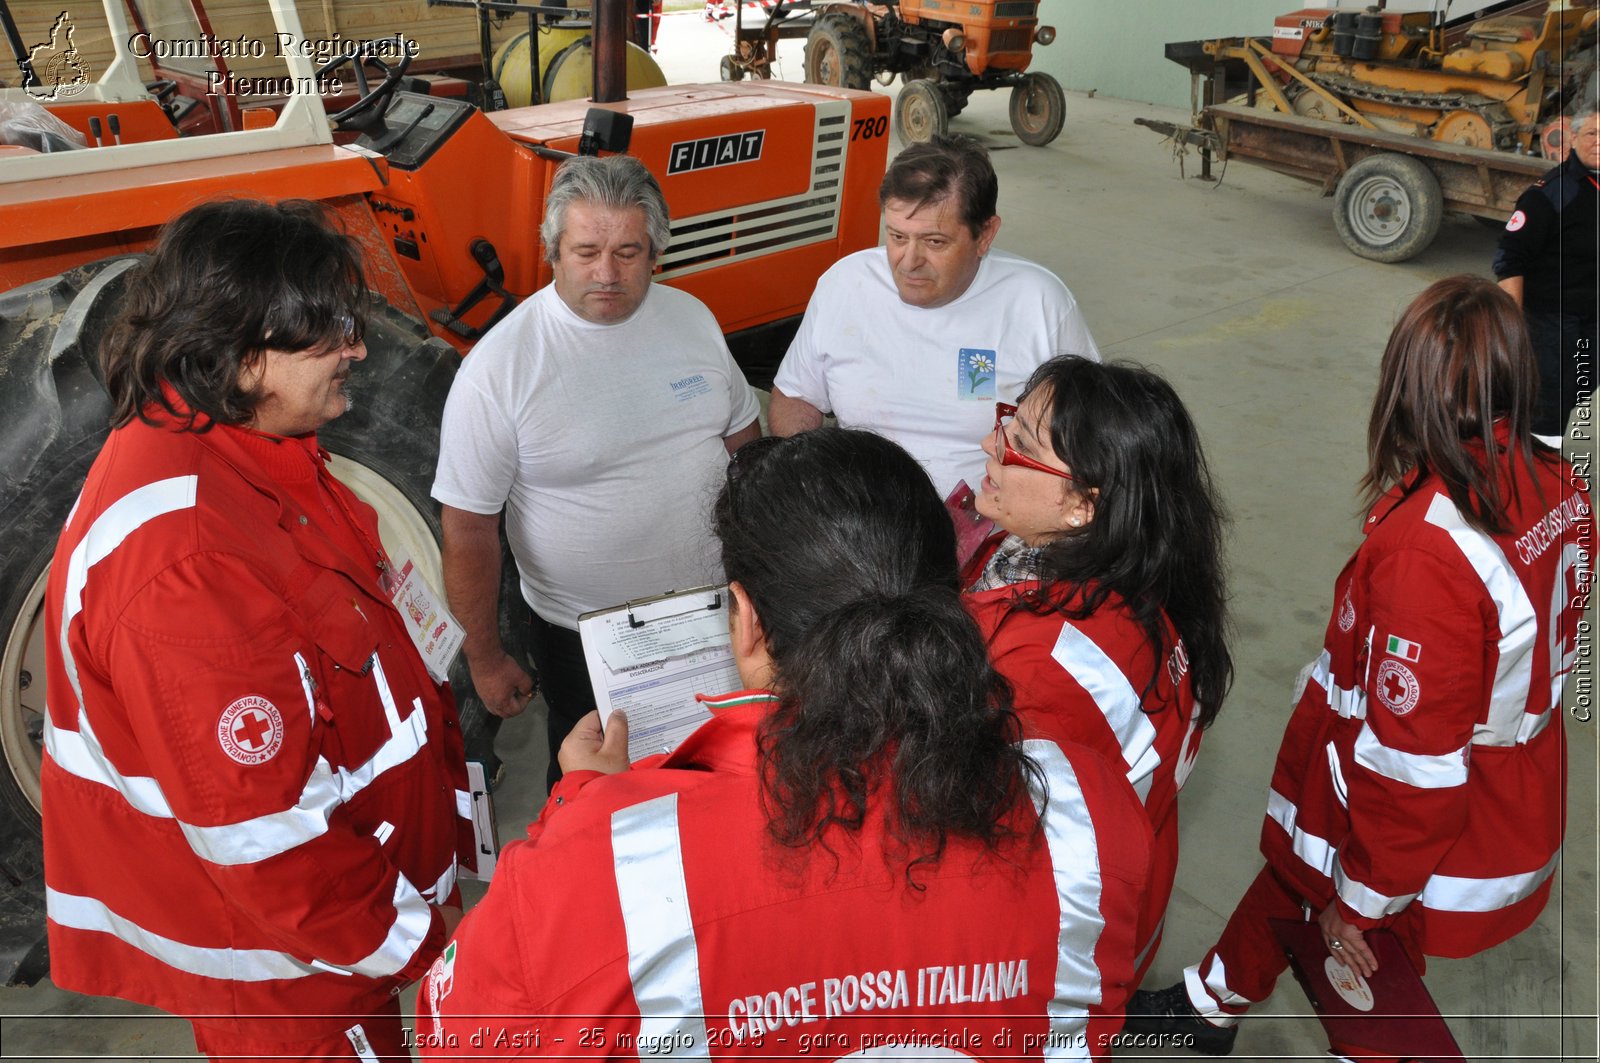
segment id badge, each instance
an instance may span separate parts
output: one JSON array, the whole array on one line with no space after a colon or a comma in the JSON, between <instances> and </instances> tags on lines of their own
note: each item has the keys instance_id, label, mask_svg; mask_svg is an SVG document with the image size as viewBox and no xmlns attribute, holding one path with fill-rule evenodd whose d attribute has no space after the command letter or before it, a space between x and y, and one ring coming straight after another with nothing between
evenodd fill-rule
<instances>
[{"instance_id":1,"label":"id badge","mask_svg":"<svg viewBox=\"0 0 1600 1063\"><path fill-rule=\"evenodd\" d=\"M448 680L449 669L464 641L464 631L459 623L408 558L398 569L392 565L384 572L384 585L405 623L406 629L424 661L429 673L436 682L443 683Z\"/></svg>"}]
</instances>

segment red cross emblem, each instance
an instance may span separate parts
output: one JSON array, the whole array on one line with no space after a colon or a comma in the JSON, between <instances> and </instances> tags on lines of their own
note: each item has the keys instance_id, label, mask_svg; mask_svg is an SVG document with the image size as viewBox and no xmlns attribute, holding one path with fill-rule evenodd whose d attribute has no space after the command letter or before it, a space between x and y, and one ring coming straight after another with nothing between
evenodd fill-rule
<instances>
[{"instance_id":1,"label":"red cross emblem","mask_svg":"<svg viewBox=\"0 0 1600 1063\"><path fill-rule=\"evenodd\" d=\"M1415 708L1420 697L1420 681L1407 665L1393 658L1385 658L1379 666L1374 686L1375 696L1384 706L1397 715L1405 715Z\"/></svg>"},{"instance_id":2,"label":"red cross emblem","mask_svg":"<svg viewBox=\"0 0 1600 1063\"><path fill-rule=\"evenodd\" d=\"M252 695L236 700L223 711L217 726L217 737L222 750L231 759L243 765L260 764L272 758L282 746L284 734L283 720L277 708L264 698Z\"/></svg>"},{"instance_id":3,"label":"red cross emblem","mask_svg":"<svg viewBox=\"0 0 1600 1063\"><path fill-rule=\"evenodd\" d=\"M256 709L252 708L240 714L233 731L234 739L247 750L255 751L264 747L266 738L272 733L272 726L265 714Z\"/></svg>"}]
</instances>

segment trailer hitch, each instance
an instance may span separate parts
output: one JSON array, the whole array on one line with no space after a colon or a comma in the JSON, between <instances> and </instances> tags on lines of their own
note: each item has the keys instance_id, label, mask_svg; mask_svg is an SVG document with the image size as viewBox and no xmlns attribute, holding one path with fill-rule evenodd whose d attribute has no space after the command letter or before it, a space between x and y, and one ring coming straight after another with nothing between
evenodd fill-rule
<instances>
[{"instance_id":1,"label":"trailer hitch","mask_svg":"<svg viewBox=\"0 0 1600 1063\"><path fill-rule=\"evenodd\" d=\"M475 341L496 324L518 305L518 299L504 288L504 270L496 250L488 240L480 238L473 241L469 248L471 255L484 270L484 279L453 309L434 309L430 315L431 319L465 340ZM499 305L481 327L469 326L463 317L491 294L500 300Z\"/></svg>"},{"instance_id":2,"label":"trailer hitch","mask_svg":"<svg viewBox=\"0 0 1600 1063\"><path fill-rule=\"evenodd\" d=\"M1135 124L1151 129L1177 141L1215 152L1221 150L1221 141L1217 134L1210 131L1159 120L1140 117L1133 120Z\"/></svg>"}]
</instances>

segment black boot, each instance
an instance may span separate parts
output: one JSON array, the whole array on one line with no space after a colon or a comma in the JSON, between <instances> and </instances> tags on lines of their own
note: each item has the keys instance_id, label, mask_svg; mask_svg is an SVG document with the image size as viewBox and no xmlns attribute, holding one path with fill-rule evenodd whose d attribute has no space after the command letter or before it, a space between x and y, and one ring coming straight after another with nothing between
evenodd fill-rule
<instances>
[{"instance_id":1,"label":"black boot","mask_svg":"<svg viewBox=\"0 0 1600 1063\"><path fill-rule=\"evenodd\" d=\"M1128 1001L1125 1033L1161 1036L1164 1045L1179 1046L1207 1055L1226 1055L1231 1053L1237 1033L1237 1026L1221 1027L1209 1023L1197 1013L1190 1002L1184 982L1180 982L1165 989L1156 991L1136 991Z\"/></svg>"}]
</instances>

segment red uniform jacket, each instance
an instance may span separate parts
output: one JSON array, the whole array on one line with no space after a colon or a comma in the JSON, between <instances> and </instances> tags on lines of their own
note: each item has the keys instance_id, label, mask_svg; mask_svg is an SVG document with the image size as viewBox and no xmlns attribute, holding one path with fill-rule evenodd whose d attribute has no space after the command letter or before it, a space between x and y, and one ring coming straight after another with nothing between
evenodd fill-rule
<instances>
[{"instance_id":1,"label":"red uniform jacket","mask_svg":"<svg viewBox=\"0 0 1600 1063\"><path fill-rule=\"evenodd\" d=\"M671 753L614 776L568 775L528 840L506 848L487 896L468 916L419 993L418 1036L425 1056L603 1056L836 1057L885 1043L943 1046L976 1056L1104 1055L1131 987L1134 921L1148 870L1149 828L1121 774L1087 749L1038 741L1027 749L1044 768L1050 790L1039 834L1025 809L1015 816L1024 838L995 853L964 839L951 839L941 862L917 872L918 890L906 886L904 851L886 831L883 805L875 796L860 831L830 830L827 852L787 849L771 841L759 798L755 737L771 696L751 691L711 701L714 716Z\"/></svg>"},{"instance_id":2,"label":"red uniform jacket","mask_svg":"<svg viewBox=\"0 0 1600 1063\"><path fill-rule=\"evenodd\" d=\"M1117 596L1109 596L1101 608L1085 620L1069 620L1058 614L1041 615L1010 607L1014 596L1038 589L1038 582L1025 582L965 596L967 605L988 640L993 663L1012 685L1016 708L1027 734L1080 743L1121 764L1145 808L1154 832L1150 888L1140 909L1138 967L1141 974L1155 954L1179 859L1177 797L1195 762L1202 737L1184 647L1168 626L1171 649L1152 689L1145 694L1155 660L1146 635ZM969 564L968 574L975 579L1004 535L997 535Z\"/></svg>"},{"instance_id":3,"label":"red uniform jacket","mask_svg":"<svg viewBox=\"0 0 1600 1063\"><path fill-rule=\"evenodd\" d=\"M200 435L133 423L113 432L91 470L55 554L47 598L49 691L43 774L45 865L53 977L65 988L142 1002L225 1026L235 1014L315 1015L284 1027L284 1040L342 1029L350 1016L373 1012L424 971L443 945L443 923L432 907L455 896L456 852L471 852L470 808L459 727L450 693L432 681L379 581L376 516L327 472L313 440L280 440L220 426Z\"/></svg>"},{"instance_id":4,"label":"red uniform jacket","mask_svg":"<svg viewBox=\"0 0 1600 1063\"><path fill-rule=\"evenodd\" d=\"M1336 893L1344 919L1363 928L1384 924L1403 912L1419 921L1425 954L1465 957L1507 939L1531 924L1547 899L1564 832L1565 755L1560 703L1562 683L1575 658L1578 625L1586 599L1594 528L1588 496L1565 464L1540 465L1537 492L1519 463L1514 464L1518 497L1509 512L1510 533L1489 537L1469 527L1435 478L1397 488L1375 506L1365 524L1366 540L1338 577L1324 651L1311 668L1277 758L1261 844L1268 861L1308 899L1325 905Z\"/></svg>"}]
</instances>

